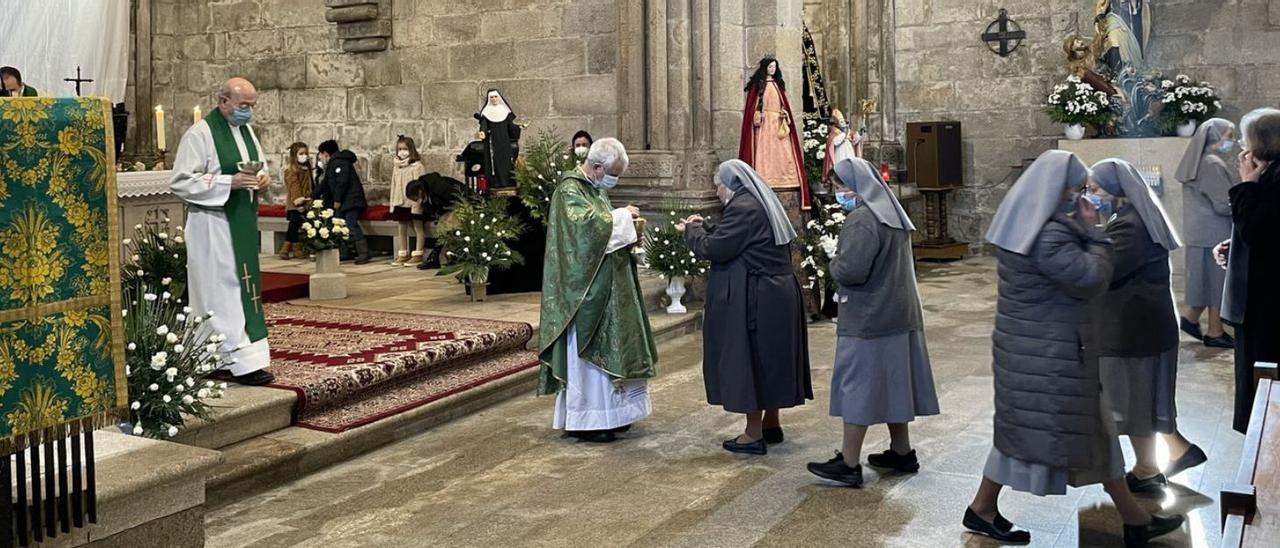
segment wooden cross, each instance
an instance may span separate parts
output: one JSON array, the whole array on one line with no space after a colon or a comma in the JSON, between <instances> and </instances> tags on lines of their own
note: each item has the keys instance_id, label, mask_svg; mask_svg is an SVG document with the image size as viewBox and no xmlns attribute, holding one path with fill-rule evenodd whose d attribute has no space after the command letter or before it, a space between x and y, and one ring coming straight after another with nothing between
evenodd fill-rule
<instances>
[{"instance_id":1,"label":"wooden cross","mask_svg":"<svg viewBox=\"0 0 1280 548\"><path fill-rule=\"evenodd\" d=\"M1001 7L996 21L992 22L981 36L983 41L988 43L988 47L1002 57L1006 57L1020 46L1021 42L1027 36L1017 23L1009 19L1007 11Z\"/></svg>"},{"instance_id":2,"label":"wooden cross","mask_svg":"<svg viewBox=\"0 0 1280 548\"><path fill-rule=\"evenodd\" d=\"M81 84L84 82L93 82L93 79L85 79L81 78L81 67L77 66L76 74L76 78L67 78L63 81L73 82L75 83L76 93L77 97L81 95Z\"/></svg>"},{"instance_id":3,"label":"wooden cross","mask_svg":"<svg viewBox=\"0 0 1280 548\"><path fill-rule=\"evenodd\" d=\"M251 282L252 278L251 274L247 271L247 264L242 264L242 267L244 275L240 279L244 283L243 287L251 296L251 300L254 304L254 308L255 312L260 312L261 308L261 298L258 294L257 286Z\"/></svg>"}]
</instances>

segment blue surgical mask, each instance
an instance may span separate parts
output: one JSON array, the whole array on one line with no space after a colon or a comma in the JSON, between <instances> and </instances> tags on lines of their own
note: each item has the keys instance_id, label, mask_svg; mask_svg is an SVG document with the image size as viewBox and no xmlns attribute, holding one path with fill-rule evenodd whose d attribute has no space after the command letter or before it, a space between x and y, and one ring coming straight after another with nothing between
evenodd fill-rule
<instances>
[{"instance_id":1,"label":"blue surgical mask","mask_svg":"<svg viewBox=\"0 0 1280 548\"><path fill-rule=\"evenodd\" d=\"M1235 148L1236 142L1233 140L1226 140L1218 145L1217 151L1224 154L1232 152Z\"/></svg>"},{"instance_id":2,"label":"blue surgical mask","mask_svg":"<svg viewBox=\"0 0 1280 548\"><path fill-rule=\"evenodd\" d=\"M836 200L844 209L849 210L856 208L858 204L858 200L855 194L848 192L836 193Z\"/></svg>"},{"instance_id":3,"label":"blue surgical mask","mask_svg":"<svg viewBox=\"0 0 1280 548\"><path fill-rule=\"evenodd\" d=\"M243 106L235 108L232 114L231 123L236 126L243 126L249 124L252 117L253 107Z\"/></svg>"},{"instance_id":4,"label":"blue surgical mask","mask_svg":"<svg viewBox=\"0 0 1280 548\"><path fill-rule=\"evenodd\" d=\"M1110 217L1113 209L1111 201L1105 199L1100 195L1093 193L1086 193L1084 196L1090 201L1098 212L1101 219L1106 219Z\"/></svg>"},{"instance_id":5,"label":"blue surgical mask","mask_svg":"<svg viewBox=\"0 0 1280 548\"><path fill-rule=\"evenodd\" d=\"M605 174L601 178L596 184L597 188L606 190L614 188L619 183L619 177L617 176Z\"/></svg>"}]
</instances>

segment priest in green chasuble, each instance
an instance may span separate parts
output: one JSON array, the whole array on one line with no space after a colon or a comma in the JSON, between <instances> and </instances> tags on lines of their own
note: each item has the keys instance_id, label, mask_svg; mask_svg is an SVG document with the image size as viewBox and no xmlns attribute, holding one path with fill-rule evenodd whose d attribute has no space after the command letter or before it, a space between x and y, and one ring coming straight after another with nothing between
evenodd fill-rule
<instances>
[{"instance_id":1,"label":"priest in green chasuble","mask_svg":"<svg viewBox=\"0 0 1280 548\"><path fill-rule=\"evenodd\" d=\"M556 395L552 426L584 441L606 443L652 412L646 381L654 376L657 356L630 248L639 240L633 223L639 212L635 207L613 208L607 194L629 164L625 149L617 139L607 138L594 142L579 170L566 174L551 199L543 282L539 336L540 372L539 395Z\"/></svg>"},{"instance_id":2,"label":"priest in green chasuble","mask_svg":"<svg viewBox=\"0 0 1280 548\"><path fill-rule=\"evenodd\" d=\"M200 313L213 312L211 321L216 331L225 337L220 347L235 382L253 385L267 384L275 379L266 369L270 358L262 299L258 254L259 243L255 192L266 188L271 181L263 166L249 174L239 166L244 162L261 162L264 158L261 145L249 123L258 97L254 85L244 78L231 78L218 92L218 106L183 135L175 158L169 188L186 202L188 212L185 233L188 249L188 290L191 307Z\"/></svg>"}]
</instances>

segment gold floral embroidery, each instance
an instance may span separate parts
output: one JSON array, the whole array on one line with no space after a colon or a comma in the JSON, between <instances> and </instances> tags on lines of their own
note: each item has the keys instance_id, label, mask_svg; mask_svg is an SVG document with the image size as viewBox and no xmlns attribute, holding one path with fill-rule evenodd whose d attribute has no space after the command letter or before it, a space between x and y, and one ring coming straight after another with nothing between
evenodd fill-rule
<instances>
[{"instance_id":1,"label":"gold floral embroidery","mask_svg":"<svg viewBox=\"0 0 1280 548\"><path fill-rule=\"evenodd\" d=\"M66 155L75 156L79 155L84 145L79 133L74 127L65 127L58 133L59 151Z\"/></svg>"},{"instance_id":2,"label":"gold floral embroidery","mask_svg":"<svg viewBox=\"0 0 1280 548\"><path fill-rule=\"evenodd\" d=\"M0 290L8 291L11 299L30 305L54 293L54 286L62 277L69 262L58 247L59 232L56 225L50 221L44 210L34 205L29 205L16 215L11 225L0 231L0 253L5 259L0 265Z\"/></svg>"},{"instance_id":3,"label":"gold floral embroidery","mask_svg":"<svg viewBox=\"0 0 1280 548\"><path fill-rule=\"evenodd\" d=\"M57 390L52 381L45 379L38 379L20 393L18 402L13 411L9 412L5 417L11 431L15 433L28 432L63 422L68 405L68 401L57 394Z\"/></svg>"}]
</instances>

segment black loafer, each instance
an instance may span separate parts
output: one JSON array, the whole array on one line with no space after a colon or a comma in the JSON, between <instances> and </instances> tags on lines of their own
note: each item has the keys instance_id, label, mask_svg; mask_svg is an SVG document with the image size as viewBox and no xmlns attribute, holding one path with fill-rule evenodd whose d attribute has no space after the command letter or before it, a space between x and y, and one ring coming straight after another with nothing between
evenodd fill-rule
<instances>
[{"instance_id":1,"label":"black loafer","mask_svg":"<svg viewBox=\"0 0 1280 548\"><path fill-rule=\"evenodd\" d=\"M1178 515L1167 517L1161 517L1153 515L1151 523L1144 526L1124 525L1124 539L1126 548L1134 548L1147 547L1151 540L1179 529L1185 520L1184 516Z\"/></svg>"},{"instance_id":2,"label":"black loafer","mask_svg":"<svg viewBox=\"0 0 1280 548\"><path fill-rule=\"evenodd\" d=\"M989 537L1003 543L1020 544L1029 544L1032 537L1028 531L1016 529L1012 523L997 513L994 522L987 522L969 508L967 508L963 520L963 525L969 532Z\"/></svg>"},{"instance_id":3,"label":"black loafer","mask_svg":"<svg viewBox=\"0 0 1280 548\"><path fill-rule=\"evenodd\" d=\"M568 435L581 441L589 443L610 443L616 441L616 436L613 432L605 430L594 430L590 431L569 431Z\"/></svg>"},{"instance_id":4,"label":"black loafer","mask_svg":"<svg viewBox=\"0 0 1280 548\"><path fill-rule=\"evenodd\" d=\"M1206 347L1228 349L1234 348L1235 344L1234 338L1230 335L1225 333L1223 335L1216 337L1206 337L1203 339L1203 343Z\"/></svg>"},{"instance_id":5,"label":"black loafer","mask_svg":"<svg viewBox=\"0 0 1280 548\"><path fill-rule=\"evenodd\" d=\"M767 444L775 444L782 443L785 438L783 429L779 426L777 427L765 428L763 431L763 438Z\"/></svg>"},{"instance_id":6,"label":"black loafer","mask_svg":"<svg viewBox=\"0 0 1280 548\"><path fill-rule=\"evenodd\" d=\"M1207 456L1199 446L1192 444L1184 454L1175 461L1171 462L1168 467L1164 472L1165 478L1171 478L1182 472L1200 465L1207 462Z\"/></svg>"},{"instance_id":7,"label":"black loafer","mask_svg":"<svg viewBox=\"0 0 1280 548\"><path fill-rule=\"evenodd\" d=\"M896 453L891 448L881 453L873 454L867 456L867 460L870 465L878 468L891 469L899 472L910 473L915 473L919 471L920 466L915 449L910 451L904 455Z\"/></svg>"},{"instance_id":8,"label":"black loafer","mask_svg":"<svg viewBox=\"0 0 1280 548\"><path fill-rule=\"evenodd\" d=\"M767 455L767 444L763 438L747 443L740 443L737 437L732 439L726 440L722 443L722 447L727 451L740 454L763 455Z\"/></svg>"},{"instance_id":9,"label":"black loafer","mask_svg":"<svg viewBox=\"0 0 1280 548\"><path fill-rule=\"evenodd\" d=\"M859 487L863 484L862 470L860 465L849 467L844 461L842 454L838 450L833 459L822 463L812 462L807 464L808 471L821 478L841 483L851 487Z\"/></svg>"},{"instance_id":10,"label":"black loafer","mask_svg":"<svg viewBox=\"0 0 1280 548\"><path fill-rule=\"evenodd\" d=\"M1193 322L1184 317L1180 317L1180 329L1185 333L1198 340L1203 340L1204 338L1203 334L1199 325L1197 322Z\"/></svg>"},{"instance_id":11,"label":"black loafer","mask_svg":"<svg viewBox=\"0 0 1280 548\"><path fill-rule=\"evenodd\" d=\"M238 384L249 386L259 386L272 383L275 379L274 375L264 369L242 375L230 377L230 380Z\"/></svg>"},{"instance_id":12,"label":"black loafer","mask_svg":"<svg viewBox=\"0 0 1280 548\"><path fill-rule=\"evenodd\" d=\"M1155 495L1159 496L1164 494L1164 489L1168 483L1166 476L1163 474L1158 474L1149 478L1141 479L1131 472L1126 474L1125 478L1130 492L1136 495Z\"/></svg>"}]
</instances>

